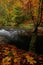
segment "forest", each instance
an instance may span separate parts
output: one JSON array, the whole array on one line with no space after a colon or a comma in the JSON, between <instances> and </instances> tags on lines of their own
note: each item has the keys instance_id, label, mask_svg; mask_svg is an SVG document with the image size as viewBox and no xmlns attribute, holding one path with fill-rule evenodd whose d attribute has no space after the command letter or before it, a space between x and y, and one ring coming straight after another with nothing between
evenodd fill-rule
<instances>
[{"instance_id":1,"label":"forest","mask_svg":"<svg viewBox=\"0 0 43 65\"><path fill-rule=\"evenodd\" d=\"M1 64L0 65L43 65L43 5L42 0L36 0L38 1L34 0L0 0L0 52L1 50L0 55L0 60L1 58L0 62Z\"/></svg>"},{"instance_id":2,"label":"forest","mask_svg":"<svg viewBox=\"0 0 43 65\"><path fill-rule=\"evenodd\" d=\"M40 20L41 22L43 17L41 16L42 14L42 10L41 12L42 6L42 0L36 0L38 1L34 0L0 0L0 28L10 28L8 27L13 28L17 28L15 27L22 28L26 28L26 29L30 28L34 26L34 24L37 24L37 20L39 24Z\"/></svg>"}]
</instances>

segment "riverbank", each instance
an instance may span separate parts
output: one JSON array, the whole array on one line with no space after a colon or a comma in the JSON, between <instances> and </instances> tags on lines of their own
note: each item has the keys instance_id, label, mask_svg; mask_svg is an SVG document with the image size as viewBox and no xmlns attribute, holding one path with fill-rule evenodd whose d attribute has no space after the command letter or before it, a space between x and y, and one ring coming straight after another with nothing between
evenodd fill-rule
<instances>
[{"instance_id":1,"label":"riverbank","mask_svg":"<svg viewBox=\"0 0 43 65\"><path fill-rule=\"evenodd\" d=\"M12 65L22 65L20 64L24 65L22 64L33 65L43 65L43 55L37 55L36 53L28 52L25 51L20 49L15 46L2 42L2 44L0 44L0 65L9 65L7 64ZM24 63L24 61L25 61L25 62Z\"/></svg>"}]
</instances>

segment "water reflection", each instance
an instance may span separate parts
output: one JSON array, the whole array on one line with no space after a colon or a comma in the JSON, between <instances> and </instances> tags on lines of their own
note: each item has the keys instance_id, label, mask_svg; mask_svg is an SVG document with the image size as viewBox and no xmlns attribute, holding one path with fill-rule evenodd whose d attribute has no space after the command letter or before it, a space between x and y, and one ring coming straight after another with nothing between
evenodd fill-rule
<instances>
[{"instance_id":1,"label":"water reflection","mask_svg":"<svg viewBox=\"0 0 43 65\"><path fill-rule=\"evenodd\" d=\"M18 47L26 50L26 47L28 50L29 46L28 48L30 39L26 30L14 29L16 30L8 30L10 31L3 29L1 30L0 31L0 36L2 36L2 38L0 37L1 38L0 41L5 41L8 43L15 45ZM4 37L4 38L3 39L3 37ZM1 39L2 39L3 40L1 40Z\"/></svg>"},{"instance_id":2,"label":"water reflection","mask_svg":"<svg viewBox=\"0 0 43 65\"><path fill-rule=\"evenodd\" d=\"M25 30L16 29L12 30L8 30L2 29L0 31L0 42L2 42L3 41L8 43L9 44L16 45L18 48L26 50L29 50L29 45L31 40L31 36L30 33ZM43 51L43 36L38 36L36 42L35 41L36 49L36 53L43 53L42 49Z\"/></svg>"}]
</instances>

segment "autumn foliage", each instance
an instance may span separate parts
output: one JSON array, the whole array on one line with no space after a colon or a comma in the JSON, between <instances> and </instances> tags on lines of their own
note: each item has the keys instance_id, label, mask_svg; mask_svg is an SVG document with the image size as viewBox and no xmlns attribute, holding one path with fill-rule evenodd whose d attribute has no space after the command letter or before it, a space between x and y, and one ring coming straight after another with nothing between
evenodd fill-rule
<instances>
[{"instance_id":1,"label":"autumn foliage","mask_svg":"<svg viewBox=\"0 0 43 65\"><path fill-rule=\"evenodd\" d=\"M19 49L16 47L12 45L10 45L6 43L2 42L2 45L0 42L0 65L26 65L24 64L29 65L37 65L38 64L43 65L43 56L41 55L38 56L36 53L27 52L23 50Z\"/></svg>"},{"instance_id":2,"label":"autumn foliage","mask_svg":"<svg viewBox=\"0 0 43 65\"><path fill-rule=\"evenodd\" d=\"M21 11L17 10L18 11L21 12L21 14L19 13L20 14L19 16L21 16L22 13L22 17L20 18L20 21L19 21L19 19L17 19L19 22L22 22L20 24L22 24L23 23L24 24L24 21L26 23L28 22L29 23L29 22L32 22L32 17L31 16L33 15L34 16L34 18L37 21L38 18L38 14L39 14L38 12L40 11L38 9L39 9L39 7L42 4L40 3L40 5L39 5L39 0L36 1L36 0L0 0L0 27L4 27L4 26L7 27L7 26L15 27L15 26L18 26L16 24L18 24L18 22L17 21L15 21L15 19L18 15L15 14L15 8L18 8L18 7L21 8ZM31 11L33 12L31 13ZM26 18L24 19L24 18ZM25 20L25 19L27 19ZM22 11L22 12L21 11ZM23 17L24 16L24 17ZM26 16L26 17L25 16ZM23 19L23 20L22 19Z\"/></svg>"}]
</instances>

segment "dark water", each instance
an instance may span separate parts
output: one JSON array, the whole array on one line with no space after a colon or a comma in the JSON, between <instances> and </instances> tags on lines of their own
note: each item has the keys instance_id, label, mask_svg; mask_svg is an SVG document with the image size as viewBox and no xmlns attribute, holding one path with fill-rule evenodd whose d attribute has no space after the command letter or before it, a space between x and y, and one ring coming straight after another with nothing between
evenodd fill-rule
<instances>
[{"instance_id":1,"label":"dark water","mask_svg":"<svg viewBox=\"0 0 43 65\"><path fill-rule=\"evenodd\" d=\"M28 51L29 49L30 37L26 36L18 36L20 37L16 40L13 40L13 45L16 45L18 48Z\"/></svg>"},{"instance_id":2,"label":"dark water","mask_svg":"<svg viewBox=\"0 0 43 65\"><path fill-rule=\"evenodd\" d=\"M22 30L17 30L17 29L12 31L0 30L0 42L3 41L8 43L9 44L14 45L21 49L28 51L29 49L29 45L31 40L31 36L30 33L26 32L28 31ZM38 36L36 41L35 44L35 52L39 54L43 54L43 36Z\"/></svg>"},{"instance_id":3,"label":"dark water","mask_svg":"<svg viewBox=\"0 0 43 65\"><path fill-rule=\"evenodd\" d=\"M36 44L36 53L41 54L43 54L43 36L38 36L37 40L35 44Z\"/></svg>"}]
</instances>

